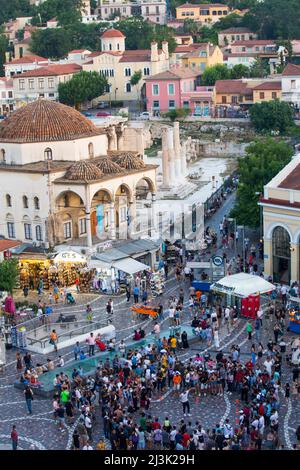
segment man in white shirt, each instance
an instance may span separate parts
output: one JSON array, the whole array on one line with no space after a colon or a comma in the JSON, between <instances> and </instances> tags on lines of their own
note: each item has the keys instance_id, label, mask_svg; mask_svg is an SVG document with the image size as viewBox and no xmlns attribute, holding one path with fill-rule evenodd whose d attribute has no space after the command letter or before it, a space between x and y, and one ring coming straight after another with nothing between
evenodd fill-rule
<instances>
[{"instance_id":1,"label":"man in white shirt","mask_svg":"<svg viewBox=\"0 0 300 470\"><path fill-rule=\"evenodd\" d=\"M186 416L186 411L188 412L188 416L191 416L190 411L190 407L188 395L189 395L189 390L186 390L180 394L180 398L181 404L182 402L184 416Z\"/></svg>"},{"instance_id":2,"label":"man in white shirt","mask_svg":"<svg viewBox=\"0 0 300 470\"><path fill-rule=\"evenodd\" d=\"M264 363L264 367L265 367L267 372L270 377L272 376L272 368L273 362L271 358L269 356Z\"/></svg>"},{"instance_id":3,"label":"man in white shirt","mask_svg":"<svg viewBox=\"0 0 300 470\"><path fill-rule=\"evenodd\" d=\"M86 340L89 346L89 356L90 356L94 355L95 343L95 339L93 333L94 332L91 332L89 337L86 339L88 340Z\"/></svg>"}]
</instances>

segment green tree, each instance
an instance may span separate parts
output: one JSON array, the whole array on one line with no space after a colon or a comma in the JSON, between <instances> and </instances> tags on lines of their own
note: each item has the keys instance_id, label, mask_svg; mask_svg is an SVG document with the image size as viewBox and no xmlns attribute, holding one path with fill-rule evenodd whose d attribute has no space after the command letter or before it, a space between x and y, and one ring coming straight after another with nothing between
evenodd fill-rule
<instances>
[{"instance_id":1,"label":"green tree","mask_svg":"<svg viewBox=\"0 0 300 470\"><path fill-rule=\"evenodd\" d=\"M255 78L262 78L267 77L267 76L270 72L270 67L267 61L261 58L257 58L256 60L250 68L250 77Z\"/></svg>"},{"instance_id":2,"label":"green tree","mask_svg":"<svg viewBox=\"0 0 300 470\"><path fill-rule=\"evenodd\" d=\"M255 193L262 194L264 186L289 162L293 154L293 148L283 141L277 142L271 138L255 141L247 147L246 154L244 158L239 159L238 171L239 177L239 181L235 206L231 212L230 217L236 217L238 224L242 224L254 228L259 227L260 221L260 210L258 204L259 195Z\"/></svg>"},{"instance_id":3,"label":"green tree","mask_svg":"<svg viewBox=\"0 0 300 470\"><path fill-rule=\"evenodd\" d=\"M169 45L169 50L172 54L176 46L176 42L174 36L174 30L164 25L155 25L148 22L138 15L121 20L114 25L115 28L123 32L126 37L126 50L149 49L152 41L157 41L160 48L163 41L167 41Z\"/></svg>"},{"instance_id":4,"label":"green tree","mask_svg":"<svg viewBox=\"0 0 300 470\"><path fill-rule=\"evenodd\" d=\"M86 102L98 97L104 94L108 84L106 78L97 72L91 72L81 71L73 76L70 80L65 83L60 83L58 88L59 96L59 101L65 104L76 107L76 109L80 109L81 105Z\"/></svg>"},{"instance_id":5,"label":"green tree","mask_svg":"<svg viewBox=\"0 0 300 470\"><path fill-rule=\"evenodd\" d=\"M188 108L177 108L173 110L171 110L163 114L163 116L168 118L173 122L176 120L180 120L180 119L184 120L185 118L191 114L191 110Z\"/></svg>"},{"instance_id":6,"label":"green tree","mask_svg":"<svg viewBox=\"0 0 300 470\"><path fill-rule=\"evenodd\" d=\"M185 19L183 23L183 32L186 33L193 35L196 35L200 29L199 22L197 22L192 19Z\"/></svg>"},{"instance_id":7,"label":"green tree","mask_svg":"<svg viewBox=\"0 0 300 470\"><path fill-rule=\"evenodd\" d=\"M230 74L232 79L239 79L247 77L249 77L250 73L250 68L242 64L236 64L238 65L234 65L232 69L230 70Z\"/></svg>"},{"instance_id":8,"label":"green tree","mask_svg":"<svg viewBox=\"0 0 300 470\"><path fill-rule=\"evenodd\" d=\"M81 15L80 11L83 5L83 0L47 0L42 3L36 8L35 13L32 20L32 25L40 25L40 23L45 24L49 20L53 18L57 19L60 25L64 26L80 21Z\"/></svg>"},{"instance_id":9,"label":"green tree","mask_svg":"<svg viewBox=\"0 0 300 470\"><path fill-rule=\"evenodd\" d=\"M245 26L249 26L253 30L258 32L261 38L270 39L275 39L279 38L290 39L296 38L300 36L300 24L299 20L300 12L300 4L299 0L285 0L283 5L282 0L265 0L262 2L257 2L243 20Z\"/></svg>"},{"instance_id":10,"label":"green tree","mask_svg":"<svg viewBox=\"0 0 300 470\"><path fill-rule=\"evenodd\" d=\"M14 258L13 259L5 260L1 262L0 263L0 291L6 291L12 294L14 288L16 287L18 275L18 260Z\"/></svg>"},{"instance_id":11,"label":"green tree","mask_svg":"<svg viewBox=\"0 0 300 470\"><path fill-rule=\"evenodd\" d=\"M201 78L201 83L204 85L209 86L213 86L217 80L221 80L230 79L231 77L231 73L227 66L222 64L217 64L217 65L209 67L205 69Z\"/></svg>"},{"instance_id":12,"label":"green tree","mask_svg":"<svg viewBox=\"0 0 300 470\"><path fill-rule=\"evenodd\" d=\"M250 115L251 121L255 128L259 132L267 132L274 131L278 132L282 134L290 127L294 126L293 117L293 112L291 106L287 103L282 101L276 100L264 102L254 104L250 109Z\"/></svg>"},{"instance_id":13,"label":"green tree","mask_svg":"<svg viewBox=\"0 0 300 470\"><path fill-rule=\"evenodd\" d=\"M6 61L6 53L8 50L8 46L9 46L7 37L3 34L0 33L0 76L4 76L4 64Z\"/></svg>"},{"instance_id":14,"label":"green tree","mask_svg":"<svg viewBox=\"0 0 300 470\"><path fill-rule=\"evenodd\" d=\"M27 16L31 16L34 11L34 7L30 4L29 0L0 0L0 24L4 23L11 19L15 19L16 17Z\"/></svg>"},{"instance_id":15,"label":"green tree","mask_svg":"<svg viewBox=\"0 0 300 470\"><path fill-rule=\"evenodd\" d=\"M31 39L31 45L30 47L32 52L43 57L57 59L64 57L72 48L72 43L69 31L60 28L56 29L47 28L49 29L40 29L33 33Z\"/></svg>"},{"instance_id":16,"label":"green tree","mask_svg":"<svg viewBox=\"0 0 300 470\"><path fill-rule=\"evenodd\" d=\"M138 96L139 106L140 108L140 99L139 84L142 78L142 71L140 70L136 71L135 71L130 80L130 82L132 86L136 86L137 94Z\"/></svg>"}]
</instances>

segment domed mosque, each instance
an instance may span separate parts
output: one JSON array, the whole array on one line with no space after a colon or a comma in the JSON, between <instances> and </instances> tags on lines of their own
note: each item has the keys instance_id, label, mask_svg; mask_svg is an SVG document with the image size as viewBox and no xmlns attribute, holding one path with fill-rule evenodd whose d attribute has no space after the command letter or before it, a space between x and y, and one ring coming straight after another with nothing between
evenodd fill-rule
<instances>
[{"instance_id":1,"label":"domed mosque","mask_svg":"<svg viewBox=\"0 0 300 470\"><path fill-rule=\"evenodd\" d=\"M0 124L0 217L3 222L1 235L28 243L45 244L46 248L64 243L87 246L91 249L96 247L98 243L106 239L136 237L140 234L128 225L128 220L134 220L136 216L135 194L140 194L142 187L145 198L149 199L155 193L156 165L145 164L142 156L135 151L122 150L118 139L118 150L111 151L111 142L112 128L97 127L88 119L75 109L53 101L39 99L17 110Z\"/></svg>"}]
</instances>

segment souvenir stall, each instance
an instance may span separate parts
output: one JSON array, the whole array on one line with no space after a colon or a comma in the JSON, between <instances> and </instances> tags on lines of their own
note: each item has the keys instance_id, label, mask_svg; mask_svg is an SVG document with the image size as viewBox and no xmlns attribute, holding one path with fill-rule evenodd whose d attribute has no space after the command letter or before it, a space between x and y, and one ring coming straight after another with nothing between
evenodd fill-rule
<instances>
[{"instance_id":1,"label":"souvenir stall","mask_svg":"<svg viewBox=\"0 0 300 470\"><path fill-rule=\"evenodd\" d=\"M216 295L222 295L223 305L235 305L241 315L250 318L255 318L260 305L260 299L262 294L271 293L276 287L261 277L245 273L240 273L232 275L228 275L211 285L210 290Z\"/></svg>"},{"instance_id":2,"label":"souvenir stall","mask_svg":"<svg viewBox=\"0 0 300 470\"><path fill-rule=\"evenodd\" d=\"M37 289L39 285L42 289L47 290L54 284L62 286L69 286L74 284L77 277L80 277L81 273L84 287L87 284L86 273L83 269L86 265L86 259L84 256L72 251L66 251L54 255L50 258L38 259L20 258L19 263L19 286L22 290L25 287L32 290Z\"/></svg>"},{"instance_id":3,"label":"souvenir stall","mask_svg":"<svg viewBox=\"0 0 300 470\"><path fill-rule=\"evenodd\" d=\"M104 261L93 259L88 262L88 268L90 272L92 277L91 282L92 289L96 291L100 291L103 293L112 293L112 287L114 283L115 279L115 272L109 263L105 263Z\"/></svg>"},{"instance_id":4,"label":"souvenir stall","mask_svg":"<svg viewBox=\"0 0 300 470\"><path fill-rule=\"evenodd\" d=\"M300 298L296 297L290 297L289 302L289 310L288 308L289 314L289 320L288 331L294 332L295 333L300 334Z\"/></svg>"},{"instance_id":5,"label":"souvenir stall","mask_svg":"<svg viewBox=\"0 0 300 470\"><path fill-rule=\"evenodd\" d=\"M154 297L158 296L163 294L165 287L165 276L164 269L161 269L157 271L152 273L151 272L150 283L150 287L153 298Z\"/></svg>"}]
</instances>

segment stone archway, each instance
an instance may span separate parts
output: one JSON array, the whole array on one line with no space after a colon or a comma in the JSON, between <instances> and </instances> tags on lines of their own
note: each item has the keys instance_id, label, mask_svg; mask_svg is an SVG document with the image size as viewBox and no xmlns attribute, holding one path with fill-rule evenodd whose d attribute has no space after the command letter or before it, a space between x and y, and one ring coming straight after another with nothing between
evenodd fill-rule
<instances>
[{"instance_id":1,"label":"stone archway","mask_svg":"<svg viewBox=\"0 0 300 470\"><path fill-rule=\"evenodd\" d=\"M109 190L102 188L96 192L93 196L91 200L91 229L92 237L96 237L99 239L105 239L109 237L111 232L110 228L112 223L111 211L111 207L113 202L113 196Z\"/></svg>"},{"instance_id":2,"label":"stone archway","mask_svg":"<svg viewBox=\"0 0 300 470\"><path fill-rule=\"evenodd\" d=\"M85 205L80 195L73 191L69 190L67 191L63 191L57 196L55 201L54 224L54 243L61 243L71 239L78 239L82 233L80 233L80 219L84 218L85 210Z\"/></svg>"},{"instance_id":3,"label":"stone archway","mask_svg":"<svg viewBox=\"0 0 300 470\"><path fill-rule=\"evenodd\" d=\"M118 188L115 194L115 205L114 203L115 218L116 236L120 239L127 239L128 233L128 215L130 202L133 200L133 194L129 186L125 184L121 184Z\"/></svg>"},{"instance_id":4,"label":"stone archway","mask_svg":"<svg viewBox=\"0 0 300 470\"><path fill-rule=\"evenodd\" d=\"M285 228L279 225L273 229L272 236L272 246L273 268L273 281L286 284L290 284L291 276L291 237L289 233Z\"/></svg>"}]
</instances>

